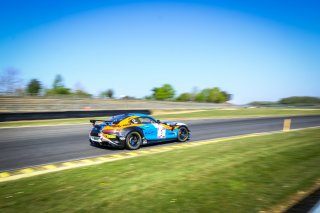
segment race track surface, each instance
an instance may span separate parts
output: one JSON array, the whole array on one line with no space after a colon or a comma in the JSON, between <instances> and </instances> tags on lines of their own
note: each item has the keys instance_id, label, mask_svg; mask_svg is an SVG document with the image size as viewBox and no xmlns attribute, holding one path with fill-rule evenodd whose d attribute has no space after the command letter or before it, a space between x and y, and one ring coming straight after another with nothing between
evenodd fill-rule
<instances>
[{"instance_id":1,"label":"race track surface","mask_svg":"<svg viewBox=\"0 0 320 213\"><path fill-rule=\"evenodd\" d=\"M88 140L88 135L91 125L89 124L39 127L11 128L6 128L0 129L0 171L9 170L32 166L42 164L78 159L95 156L113 154L125 150L115 150L98 148L90 146ZM232 119L216 119L194 120L180 121L187 123L191 130L191 141L195 141L253 133L282 130L284 117L275 117L271 118ZM292 117L292 129L319 126L320 126L320 115L318 116L306 116ZM168 145L169 146L177 143L168 143L164 144L157 144L156 146ZM148 146L141 148L148 149Z\"/></svg>"}]
</instances>

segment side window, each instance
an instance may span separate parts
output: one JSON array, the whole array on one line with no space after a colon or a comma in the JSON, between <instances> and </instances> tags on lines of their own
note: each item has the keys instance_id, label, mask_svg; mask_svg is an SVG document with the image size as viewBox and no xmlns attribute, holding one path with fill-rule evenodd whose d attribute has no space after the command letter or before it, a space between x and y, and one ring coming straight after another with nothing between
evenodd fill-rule
<instances>
[{"instance_id":1,"label":"side window","mask_svg":"<svg viewBox=\"0 0 320 213\"><path fill-rule=\"evenodd\" d=\"M133 118L130 122L133 124L141 124L141 122L140 118Z\"/></svg>"},{"instance_id":2,"label":"side window","mask_svg":"<svg viewBox=\"0 0 320 213\"><path fill-rule=\"evenodd\" d=\"M144 124L149 124L156 123L153 119L146 117L140 117L140 119L143 125Z\"/></svg>"}]
</instances>

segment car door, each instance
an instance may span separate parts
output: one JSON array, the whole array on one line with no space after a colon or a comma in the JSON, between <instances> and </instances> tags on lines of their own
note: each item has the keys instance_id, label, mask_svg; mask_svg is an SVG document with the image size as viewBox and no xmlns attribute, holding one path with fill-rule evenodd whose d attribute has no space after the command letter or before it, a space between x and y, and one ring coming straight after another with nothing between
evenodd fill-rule
<instances>
[{"instance_id":1,"label":"car door","mask_svg":"<svg viewBox=\"0 0 320 213\"><path fill-rule=\"evenodd\" d=\"M143 125L142 124L141 128L143 131L144 135L147 140L158 140L164 137L165 137L165 133L163 133L163 128L154 120L148 117L140 117L139 119Z\"/></svg>"},{"instance_id":2,"label":"car door","mask_svg":"<svg viewBox=\"0 0 320 213\"><path fill-rule=\"evenodd\" d=\"M161 134L158 134L158 136L161 135L163 139L173 139L177 138L177 134L176 132L178 131L173 130L173 128L172 127L165 124L159 123L161 124L158 124L162 126L158 129L159 132L159 129L163 129L162 130Z\"/></svg>"}]
</instances>

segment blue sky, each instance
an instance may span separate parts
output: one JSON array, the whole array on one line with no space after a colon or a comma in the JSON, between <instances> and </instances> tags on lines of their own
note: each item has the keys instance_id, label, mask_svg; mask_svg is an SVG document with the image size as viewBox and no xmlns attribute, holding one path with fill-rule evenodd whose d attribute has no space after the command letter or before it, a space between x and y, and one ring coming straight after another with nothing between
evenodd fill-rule
<instances>
[{"instance_id":1,"label":"blue sky","mask_svg":"<svg viewBox=\"0 0 320 213\"><path fill-rule=\"evenodd\" d=\"M320 4L316 1L253 0L171 1L131 1L119 0L115 1L85 0L72 1L64 0L47 1L43 0L18 1L14 0L1 0L0 5L0 71L11 67L19 70L25 84L32 78L37 78L49 89L56 74L61 74L64 78L66 86L73 88L80 83L86 91L95 94L112 87L118 96L125 95L140 97L151 94L151 89L166 83L172 84L178 93L191 92L195 87L200 89L217 86L234 95L233 103L242 104L257 100L275 101L280 98L297 95L320 96L320 12Z\"/></svg>"}]
</instances>

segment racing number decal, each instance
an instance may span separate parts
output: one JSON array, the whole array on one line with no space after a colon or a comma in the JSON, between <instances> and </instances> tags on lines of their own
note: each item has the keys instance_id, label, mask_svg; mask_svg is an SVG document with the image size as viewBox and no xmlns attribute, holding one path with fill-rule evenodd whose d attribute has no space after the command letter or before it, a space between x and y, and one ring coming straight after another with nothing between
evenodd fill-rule
<instances>
[{"instance_id":1,"label":"racing number decal","mask_svg":"<svg viewBox=\"0 0 320 213\"><path fill-rule=\"evenodd\" d=\"M165 138L166 134L166 128L164 126L160 125L159 124L158 133L158 138Z\"/></svg>"},{"instance_id":2,"label":"racing number decal","mask_svg":"<svg viewBox=\"0 0 320 213\"><path fill-rule=\"evenodd\" d=\"M164 126L157 124L153 124L155 127L156 128L158 129L157 133L157 137L160 138L165 138L166 136L166 128Z\"/></svg>"}]
</instances>

